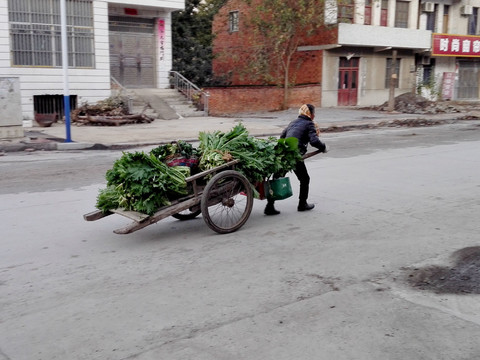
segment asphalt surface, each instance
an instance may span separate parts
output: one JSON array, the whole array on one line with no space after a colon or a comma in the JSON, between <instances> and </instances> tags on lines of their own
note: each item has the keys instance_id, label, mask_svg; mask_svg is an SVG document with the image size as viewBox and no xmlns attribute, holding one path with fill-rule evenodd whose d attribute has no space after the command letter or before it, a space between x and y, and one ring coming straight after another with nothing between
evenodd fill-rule
<instances>
[{"instance_id":1,"label":"asphalt surface","mask_svg":"<svg viewBox=\"0 0 480 360\"><path fill-rule=\"evenodd\" d=\"M105 185L103 174L122 151L44 151L10 153L0 159L0 212L3 224L0 234L0 360L130 360L406 360L479 360L480 304L477 292L460 289L423 289L435 284L429 275L432 268L463 271L456 284L470 282L459 259L478 255L480 195L479 120L428 127L379 129L323 134L332 151L310 158L307 165L312 178L309 200L317 206L310 212L296 212L297 196L278 202L279 216L263 216L265 201L255 201L249 221L237 232L222 235L212 232L200 217L183 223L170 217L129 235L116 235L112 231L131 222L117 214L92 222L85 222L82 215L93 210L97 191ZM292 187L297 195L298 181L291 175ZM443 282L450 280L449 274L442 274Z\"/></svg>"},{"instance_id":2,"label":"asphalt surface","mask_svg":"<svg viewBox=\"0 0 480 360\"><path fill-rule=\"evenodd\" d=\"M157 119L150 123L146 123L117 126L91 126L70 124L70 139L67 139L67 126L63 123L58 122L49 127L38 127L24 128L25 137L13 139L0 139L0 153L4 154L8 152L46 150L115 149L161 144L176 140L194 141L198 139L199 132L228 131L241 121L253 136L278 136L287 123L297 117L297 109L292 109L284 111L257 113L244 113L229 117L193 117L171 120L163 120ZM316 120L324 132L345 131L375 127L427 126L445 122L454 122L469 117L478 117L476 112L468 111L453 113L429 114L417 114L389 113L380 111L338 107L336 108L318 108Z\"/></svg>"}]
</instances>

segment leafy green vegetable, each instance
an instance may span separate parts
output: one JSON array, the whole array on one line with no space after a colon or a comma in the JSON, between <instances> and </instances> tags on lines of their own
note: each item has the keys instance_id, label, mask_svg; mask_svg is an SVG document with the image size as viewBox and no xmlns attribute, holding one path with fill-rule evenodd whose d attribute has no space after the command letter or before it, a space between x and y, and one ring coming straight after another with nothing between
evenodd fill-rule
<instances>
[{"instance_id":1,"label":"leafy green vegetable","mask_svg":"<svg viewBox=\"0 0 480 360\"><path fill-rule=\"evenodd\" d=\"M240 123L233 128L229 133L223 133L219 131L211 133L200 133L199 137L200 143L199 147L202 152L202 155L199 166L201 170L207 170L219 166L233 158L241 161L236 168L245 175L250 182L261 181L274 174L277 176L283 176L288 172L294 169L297 161L301 158L298 148L298 141L296 138L280 139L271 138L265 139L259 139L249 135L245 127Z\"/></svg>"},{"instance_id":2,"label":"leafy green vegetable","mask_svg":"<svg viewBox=\"0 0 480 360\"><path fill-rule=\"evenodd\" d=\"M186 172L175 167L169 167L157 158L153 153L136 152L134 153L123 153L123 156L115 162L112 169L108 170L106 174L107 187L98 194L96 207L105 212L113 208L122 207L128 210L132 210L151 215L157 211L160 207L170 204L170 199L176 198L187 194L187 186L185 180Z\"/></svg>"},{"instance_id":3,"label":"leafy green vegetable","mask_svg":"<svg viewBox=\"0 0 480 360\"><path fill-rule=\"evenodd\" d=\"M297 161L302 158L298 150L298 140L294 138L278 139L271 137L267 139L260 139L250 136L246 128L240 123L227 133L216 131L212 133L200 132L199 137L200 143L198 149L183 141L179 141L157 147L148 153L140 152L129 153L125 152L106 173L107 187L98 193L96 207L105 212L119 207L140 212L151 215L163 206L169 205L171 200L180 198L188 193L186 177L190 176L190 168L185 166L177 166L169 167L166 163L168 159L175 155L180 155L187 158L200 156L199 169L204 170L215 168L234 159L239 159L236 169L245 175L252 184L274 175L281 176L294 169Z\"/></svg>"}]
</instances>

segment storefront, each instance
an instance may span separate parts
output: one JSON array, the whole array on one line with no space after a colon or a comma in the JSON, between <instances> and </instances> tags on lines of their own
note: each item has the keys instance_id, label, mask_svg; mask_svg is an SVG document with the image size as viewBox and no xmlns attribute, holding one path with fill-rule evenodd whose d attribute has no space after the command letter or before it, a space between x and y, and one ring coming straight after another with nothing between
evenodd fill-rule
<instances>
[{"instance_id":1,"label":"storefront","mask_svg":"<svg viewBox=\"0 0 480 360\"><path fill-rule=\"evenodd\" d=\"M480 36L464 35L438 34L434 33L432 37L432 59L435 59L435 77L438 84L438 89L441 94L443 99L462 100L478 100L480 97L479 89L480 77Z\"/></svg>"}]
</instances>

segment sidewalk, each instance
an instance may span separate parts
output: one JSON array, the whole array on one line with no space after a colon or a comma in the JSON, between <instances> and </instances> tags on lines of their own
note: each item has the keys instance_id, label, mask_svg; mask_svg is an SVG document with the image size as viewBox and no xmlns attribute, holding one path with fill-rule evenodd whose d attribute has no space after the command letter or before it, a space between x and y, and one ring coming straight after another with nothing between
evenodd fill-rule
<instances>
[{"instance_id":1,"label":"sidewalk","mask_svg":"<svg viewBox=\"0 0 480 360\"><path fill-rule=\"evenodd\" d=\"M284 111L257 113L244 113L229 117L199 117L170 120L163 120L157 119L150 123L118 126L78 126L74 124L70 125L71 142L66 142L66 126L62 123L56 123L49 127L40 127L24 128L25 137L18 139L0 139L0 153L19 151L52 150L107 149L124 149L142 146L157 145L177 140L194 141L198 139L199 132L228 131L241 121L253 136L278 136L286 125L297 116L297 108ZM365 110L349 108L317 108L316 120L320 125L322 130L335 129L335 131L345 131L357 128L373 127L397 121L410 120L437 121L435 120L453 121L463 118L470 114L465 112L421 115L417 114L389 113L371 110Z\"/></svg>"}]
</instances>

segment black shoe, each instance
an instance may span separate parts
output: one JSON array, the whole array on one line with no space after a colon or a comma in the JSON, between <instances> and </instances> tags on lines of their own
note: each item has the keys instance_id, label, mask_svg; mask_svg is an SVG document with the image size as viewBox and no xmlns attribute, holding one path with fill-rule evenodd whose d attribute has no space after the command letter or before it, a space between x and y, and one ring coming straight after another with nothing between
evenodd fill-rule
<instances>
[{"instance_id":1,"label":"black shoe","mask_svg":"<svg viewBox=\"0 0 480 360\"><path fill-rule=\"evenodd\" d=\"M280 211L276 210L273 206L269 206L267 205L264 211L264 214L267 215L276 215L280 214Z\"/></svg>"},{"instance_id":2,"label":"black shoe","mask_svg":"<svg viewBox=\"0 0 480 360\"><path fill-rule=\"evenodd\" d=\"M299 204L297 208L298 211L306 211L311 210L316 206L313 204L309 204L305 202L306 203Z\"/></svg>"}]
</instances>

